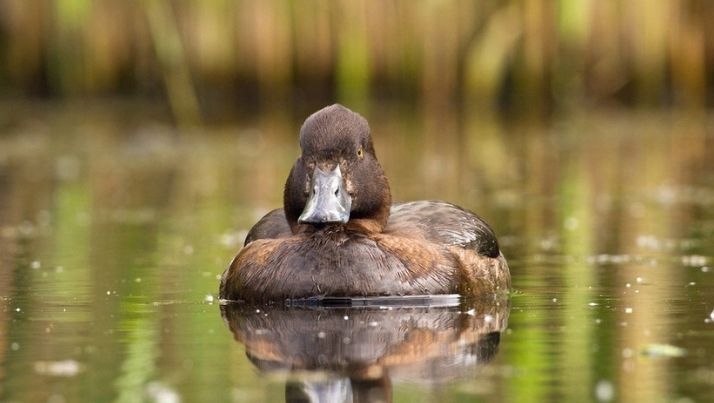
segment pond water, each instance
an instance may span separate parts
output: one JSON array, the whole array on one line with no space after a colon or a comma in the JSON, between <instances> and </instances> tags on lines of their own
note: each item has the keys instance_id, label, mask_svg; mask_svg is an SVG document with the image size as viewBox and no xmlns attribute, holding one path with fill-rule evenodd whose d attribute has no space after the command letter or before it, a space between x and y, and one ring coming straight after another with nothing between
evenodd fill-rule
<instances>
[{"instance_id":1,"label":"pond water","mask_svg":"<svg viewBox=\"0 0 714 403\"><path fill-rule=\"evenodd\" d=\"M240 247L247 230L263 214L281 203L283 182L297 154L297 131L306 114L264 113L239 119L239 123L179 131L129 108L29 108L14 112L4 105L0 133L0 402L269 402L286 400L432 402L500 401L703 402L714 398L714 119L703 114L608 112L577 114L548 123L510 123L453 111L415 113L388 107L367 111L378 155L388 175L395 200L446 199L476 211L494 226L513 273L513 295L502 301L449 298L347 308L222 306L217 300L218 277Z\"/></svg>"}]
</instances>

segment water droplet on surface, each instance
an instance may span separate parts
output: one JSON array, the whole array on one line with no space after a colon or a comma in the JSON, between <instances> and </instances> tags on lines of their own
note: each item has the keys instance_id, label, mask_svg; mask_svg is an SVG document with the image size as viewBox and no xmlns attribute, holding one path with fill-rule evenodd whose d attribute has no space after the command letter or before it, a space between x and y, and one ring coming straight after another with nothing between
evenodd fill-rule
<instances>
[{"instance_id":1,"label":"water droplet on surface","mask_svg":"<svg viewBox=\"0 0 714 403\"><path fill-rule=\"evenodd\" d=\"M77 375L80 371L81 367L80 363L75 360L67 359L68 360L54 361L38 361L33 365L36 373L53 376L70 377Z\"/></svg>"},{"instance_id":2,"label":"water droplet on surface","mask_svg":"<svg viewBox=\"0 0 714 403\"><path fill-rule=\"evenodd\" d=\"M682 256L681 260L683 265L688 266L704 266L708 263L707 258L707 257L699 255L691 255L687 256Z\"/></svg>"},{"instance_id":3,"label":"water droplet on surface","mask_svg":"<svg viewBox=\"0 0 714 403\"><path fill-rule=\"evenodd\" d=\"M70 181L78 179L80 174L81 168L80 161L76 157L68 155L63 155L58 158L56 162L56 172L58 179L65 181Z\"/></svg>"},{"instance_id":4,"label":"water droplet on surface","mask_svg":"<svg viewBox=\"0 0 714 403\"><path fill-rule=\"evenodd\" d=\"M577 218L573 217L568 217L565 221L564 223L564 227L568 230L574 230L578 228L579 224L579 222Z\"/></svg>"},{"instance_id":5,"label":"water droplet on surface","mask_svg":"<svg viewBox=\"0 0 714 403\"><path fill-rule=\"evenodd\" d=\"M653 343L644 347L640 352L641 355L651 357L664 357L668 358L681 357L686 355L687 353L686 349L672 345L668 344L661 344Z\"/></svg>"},{"instance_id":6,"label":"water droplet on surface","mask_svg":"<svg viewBox=\"0 0 714 403\"><path fill-rule=\"evenodd\" d=\"M169 386L157 381L151 381L146 387L146 395L150 397L150 401L161 403L178 403L182 400L180 395L174 390Z\"/></svg>"},{"instance_id":7,"label":"water droplet on surface","mask_svg":"<svg viewBox=\"0 0 714 403\"><path fill-rule=\"evenodd\" d=\"M607 402L612 400L614 396L614 388L611 382L607 380L601 380L596 383L595 389L595 395L598 401L603 402Z\"/></svg>"},{"instance_id":8,"label":"water droplet on surface","mask_svg":"<svg viewBox=\"0 0 714 403\"><path fill-rule=\"evenodd\" d=\"M633 350L629 348L624 348L623 350L622 348L621 354L623 358L631 358L633 355Z\"/></svg>"}]
</instances>

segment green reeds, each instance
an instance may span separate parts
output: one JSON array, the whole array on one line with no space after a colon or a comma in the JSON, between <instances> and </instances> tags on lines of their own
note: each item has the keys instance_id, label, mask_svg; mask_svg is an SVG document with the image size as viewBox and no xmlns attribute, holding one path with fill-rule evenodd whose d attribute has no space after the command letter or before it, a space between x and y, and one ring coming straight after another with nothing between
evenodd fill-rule
<instances>
[{"instance_id":1,"label":"green reeds","mask_svg":"<svg viewBox=\"0 0 714 403\"><path fill-rule=\"evenodd\" d=\"M246 101L283 102L294 95L315 95L360 104L376 96L420 100L428 104L459 101L488 108L504 105L526 110L568 107L586 100L589 104L674 105L701 107L711 100L714 28L708 22L714 14L714 3L691 0L633 1L498 1L476 2L457 0L415 2L406 0L332 2L327 0L217 1L210 2L153 0L145 2L108 0L92 2L84 0L45 1L39 0L8 0L0 4L0 56L0 86L5 94L69 96L82 95L127 95L154 96L160 88L177 115L188 121L198 121L198 100L218 96Z\"/></svg>"}]
</instances>

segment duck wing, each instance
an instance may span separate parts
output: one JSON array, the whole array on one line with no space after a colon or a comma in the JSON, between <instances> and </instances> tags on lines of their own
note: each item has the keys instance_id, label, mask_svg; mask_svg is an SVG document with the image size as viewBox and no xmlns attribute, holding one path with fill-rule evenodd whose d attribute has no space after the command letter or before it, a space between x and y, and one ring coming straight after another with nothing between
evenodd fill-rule
<instances>
[{"instance_id":1,"label":"duck wing","mask_svg":"<svg viewBox=\"0 0 714 403\"><path fill-rule=\"evenodd\" d=\"M475 250L478 254L494 258L499 256L500 252L497 240L494 232L484 220L472 212L453 204L441 201L414 201L416 202L396 203L391 207L390 216L385 232L391 232L410 237L422 237L429 241L440 244L461 246L466 249Z\"/></svg>"},{"instance_id":2,"label":"duck wing","mask_svg":"<svg viewBox=\"0 0 714 403\"><path fill-rule=\"evenodd\" d=\"M271 211L261 218L251 229L247 235L244 244L244 246L258 239L273 239L286 237L292 235L291 230L285 215L284 209L280 208Z\"/></svg>"}]
</instances>

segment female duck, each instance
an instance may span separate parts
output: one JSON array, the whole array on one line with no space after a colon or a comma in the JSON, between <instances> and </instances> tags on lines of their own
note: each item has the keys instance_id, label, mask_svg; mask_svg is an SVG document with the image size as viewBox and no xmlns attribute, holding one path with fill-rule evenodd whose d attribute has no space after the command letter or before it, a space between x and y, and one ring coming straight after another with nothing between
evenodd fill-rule
<instances>
[{"instance_id":1,"label":"female duck","mask_svg":"<svg viewBox=\"0 0 714 403\"><path fill-rule=\"evenodd\" d=\"M271 301L328 296L341 297L461 293L465 296L506 292L510 286L509 270L493 231L480 217L455 205L438 201L419 201L392 205L388 181L375 155L368 124L363 117L340 105L331 105L309 116L300 130L301 155L291 169L284 189L284 208L271 211L250 230L242 249L222 276L219 296L226 300Z\"/></svg>"}]
</instances>

